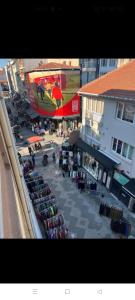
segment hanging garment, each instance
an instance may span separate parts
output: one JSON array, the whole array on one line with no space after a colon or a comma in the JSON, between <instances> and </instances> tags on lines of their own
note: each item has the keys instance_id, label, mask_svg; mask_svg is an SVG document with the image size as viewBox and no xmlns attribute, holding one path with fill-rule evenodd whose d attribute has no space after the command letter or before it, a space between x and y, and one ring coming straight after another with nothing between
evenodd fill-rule
<instances>
[{"instance_id":1,"label":"hanging garment","mask_svg":"<svg viewBox=\"0 0 135 300\"><path fill-rule=\"evenodd\" d=\"M106 207L106 217L110 217L111 208L107 206Z\"/></svg>"},{"instance_id":2,"label":"hanging garment","mask_svg":"<svg viewBox=\"0 0 135 300\"><path fill-rule=\"evenodd\" d=\"M111 207L110 217L115 220L119 220L122 219L123 215L123 210L113 207Z\"/></svg>"}]
</instances>

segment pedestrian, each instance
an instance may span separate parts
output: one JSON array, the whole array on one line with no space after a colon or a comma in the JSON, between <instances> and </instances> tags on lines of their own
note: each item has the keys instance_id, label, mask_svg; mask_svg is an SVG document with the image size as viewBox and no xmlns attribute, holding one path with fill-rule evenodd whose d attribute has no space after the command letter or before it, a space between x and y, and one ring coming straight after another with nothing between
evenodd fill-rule
<instances>
[{"instance_id":1,"label":"pedestrian","mask_svg":"<svg viewBox=\"0 0 135 300\"><path fill-rule=\"evenodd\" d=\"M44 124L44 128L46 132L47 129L47 121L45 119Z\"/></svg>"},{"instance_id":2,"label":"pedestrian","mask_svg":"<svg viewBox=\"0 0 135 300\"><path fill-rule=\"evenodd\" d=\"M34 134L34 125L32 123L32 131Z\"/></svg>"},{"instance_id":3,"label":"pedestrian","mask_svg":"<svg viewBox=\"0 0 135 300\"><path fill-rule=\"evenodd\" d=\"M28 145L28 149L30 156L31 156L33 152L31 147L29 146Z\"/></svg>"},{"instance_id":4,"label":"pedestrian","mask_svg":"<svg viewBox=\"0 0 135 300\"><path fill-rule=\"evenodd\" d=\"M38 146L36 142L34 146L35 150L36 152L38 150Z\"/></svg>"},{"instance_id":5,"label":"pedestrian","mask_svg":"<svg viewBox=\"0 0 135 300\"><path fill-rule=\"evenodd\" d=\"M35 153L32 153L32 156L33 168L35 167Z\"/></svg>"},{"instance_id":6,"label":"pedestrian","mask_svg":"<svg viewBox=\"0 0 135 300\"><path fill-rule=\"evenodd\" d=\"M31 160L29 159L28 161L30 170L33 170L33 164Z\"/></svg>"},{"instance_id":7,"label":"pedestrian","mask_svg":"<svg viewBox=\"0 0 135 300\"><path fill-rule=\"evenodd\" d=\"M20 164L22 164L22 157L20 153L18 151L18 156Z\"/></svg>"},{"instance_id":8,"label":"pedestrian","mask_svg":"<svg viewBox=\"0 0 135 300\"><path fill-rule=\"evenodd\" d=\"M40 120L39 124L40 130L42 128L42 124Z\"/></svg>"},{"instance_id":9,"label":"pedestrian","mask_svg":"<svg viewBox=\"0 0 135 300\"><path fill-rule=\"evenodd\" d=\"M40 142L38 142L38 149L40 150L41 149L42 151L42 146Z\"/></svg>"}]
</instances>

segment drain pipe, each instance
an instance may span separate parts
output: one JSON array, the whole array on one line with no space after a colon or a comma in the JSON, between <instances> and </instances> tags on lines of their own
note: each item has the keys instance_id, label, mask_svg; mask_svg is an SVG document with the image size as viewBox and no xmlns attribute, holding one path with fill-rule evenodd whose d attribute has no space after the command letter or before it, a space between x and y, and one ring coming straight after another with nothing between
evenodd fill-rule
<instances>
[{"instance_id":1,"label":"drain pipe","mask_svg":"<svg viewBox=\"0 0 135 300\"><path fill-rule=\"evenodd\" d=\"M9 156L12 169L16 183L20 197L21 201L21 204L23 208L28 228L29 228L30 238L42 238L42 235L38 224L32 204L29 195L24 179L22 171L19 162L18 158L11 128L5 104L4 99L0 99L0 121L6 145L8 154Z\"/></svg>"}]
</instances>

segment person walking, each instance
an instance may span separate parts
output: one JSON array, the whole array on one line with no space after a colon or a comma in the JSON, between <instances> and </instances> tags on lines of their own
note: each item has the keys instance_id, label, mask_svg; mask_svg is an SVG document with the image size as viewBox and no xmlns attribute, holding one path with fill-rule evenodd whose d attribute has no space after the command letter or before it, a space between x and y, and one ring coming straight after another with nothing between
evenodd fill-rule
<instances>
[{"instance_id":1,"label":"person walking","mask_svg":"<svg viewBox=\"0 0 135 300\"><path fill-rule=\"evenodd\" d=\"M32 125L32 129L31 127L33 134L34 132L34 125Z\"/></svg>"},{"instance_id":2,"label":"person walking","mask_svg":"<svg viewBox=\"0 0 135 300\"><path fill-rule=\"evenodd\" d=\"M46 132L47 130L47 121L45 119L44 124L44 128Z\"/></svg>"},{"instance_id":3,"label":"person walking","mask_svg":"<svg viewBox=\"0 0 135 300\"><path fill-rule=\"evenodd\" d=\"M18 156L20 164L22 164L22 157L20 153L18 151Z\"/></svg>"},{"instance_id":4,"label":"person walking","mask_svg":"<svg viewBox=\"0 0 135 300\"><path fill-rule=\"evenodd\" d=\"M42 146L40 142L38 142L38 149L41 150L42 150Z\"/></svg>"},{"instance_id":5,"label":"person walking","mask_svg":"<svg viewBox=\"0 0 135 300\"><path fill-rule=\"evenodd\" d=\"M40 120L39 125L40 130L42 128L42 124Z\"/></svg>"},{"instance_id":6,"label":"person walking","mask_svg":"<svg viewBox=\"0 0 135 300\"><path fill-rule=\"evenodd\" d=\"M38 150L38 146L36 142L34 146L35 150L36 152Z\"/></svg>"},{"instance_id":7,"label":"person walking","mask_svg":"<svg viewBox=\"0 0 135 300\"><path fill-rule=\"evenodd\" d=\"M29 145L28 149L30 156L31 156L33 152L31 147Z\"/></svg>"}]
</instances>

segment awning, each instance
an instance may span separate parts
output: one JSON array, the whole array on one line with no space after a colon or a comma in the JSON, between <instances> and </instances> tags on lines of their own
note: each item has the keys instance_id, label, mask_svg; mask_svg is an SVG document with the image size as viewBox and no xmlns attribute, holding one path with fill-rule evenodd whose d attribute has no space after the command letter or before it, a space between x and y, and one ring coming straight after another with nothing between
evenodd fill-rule
<instances>
[{"instance_id":1,"label":"awning","mask_svg":"<svg viewBox=\"0 0 135 300\"><path fill-rule=\"evenodd\" d=\"M37 136L33 136L29 138L28 137L26 141L30 144L43 141L45 139L43 137Z\"/></svg>"},{"instance_id":2,"label":"awning","mask_svg":"<svg viewBox=\"0 0 135 300\"><path fill-rule=\"evenodd\" d=\"M134 179L130 179L128 183L123 187L121 188L124 190L129 193L132 197L135 197L135 179L133 178Z\"/></svg>"},{"instance_id":3,"label":"awning","mask_svg":"<svg viewBox=\"0 0 135 300\"><path fill-rule=\"evenodd\" d=\"M115 168L116 165L118 165L118 163L105 155L99 151L95 149L91 146L86 143L81 139L79 138L77 142L77 146L89 154L94 158L102 165L106 168L112 170L110 169Z\"/></svg>"}]
</instances>

